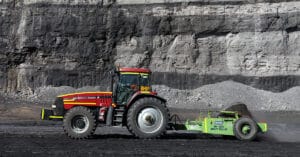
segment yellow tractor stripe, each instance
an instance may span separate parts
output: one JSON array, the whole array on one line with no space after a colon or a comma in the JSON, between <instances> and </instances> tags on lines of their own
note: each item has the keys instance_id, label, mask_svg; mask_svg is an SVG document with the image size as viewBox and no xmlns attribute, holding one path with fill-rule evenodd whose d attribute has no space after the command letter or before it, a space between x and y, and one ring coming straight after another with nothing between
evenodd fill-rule
<instances>
[{"instance_id":1,"label":"yellow tractor stripe","mask_svg":"<svg viewBox=\"0 0 300 157\"><path fill-rule=\"evenodd\" d=\"M65 102L74 102L76 100L72 99L67 100L69 99L67 99L62 100Z\"/></svg>"},{"instance_id":2,"label":"yellow tractor stripe","mask_svg":"<svg viewBox=\"0 0 300 157\"><path fill-rule=\"evenodd\" d=\"M44 120L44 113L45 115L44 111L45 112L44 109L45 108L42 108L42 112L41 119Z\"/></svg>"},{"instance_id":3,"label":"yellow tractor stripe","mask_svg":"<svg viewBox=\"0 0 300 157\"><path fill-rule=\"evenodd\" d=\"M144 73L134 72L121 72L121 74L128 74L139 75L137 74L146 75L150 75L148 73Z\"/></svg>"},{"instance_id":4,"label":"yellow tractor stripe","mask_svg":"<svg viewBox=\"0 0 300 157\"><path fill-rule=\"evenodd\" d=\"M150 91L141 91L142 94L150 94Z\"/></svg>"},{"instance_id":5,"label":"yellow tractor stripe","mask_svg":"<svg viewBox=\"0 0 300 157\"><path fill-rule=\"evenodd\" d=\"M72 93L61 95L57 96L59 97L62 97L74 95L79 94L112 94L112 92L82 92L78 93Z\"/></svg>"},{"instance_id":6,"label":"yellow tractor stripe","mask_svg":"<svg viewBox=\"0 0 300 157\"><path fill-rule=\"evenodd\" d=\"M64 117L62 116L49 116L50 119L62 119Z\"/></svg>"},{"instance_id":7,"label":"yellow tractor stripe","mask_svg":"<svg viewBox=\"0 0 300 157\"><path fill-rule=\"evenodd\" d=\"M96 103L92 102L66 102L63 104L76 105L86 105L91 104L92 105L96 105Z\"/></svg>"}]
</instances>

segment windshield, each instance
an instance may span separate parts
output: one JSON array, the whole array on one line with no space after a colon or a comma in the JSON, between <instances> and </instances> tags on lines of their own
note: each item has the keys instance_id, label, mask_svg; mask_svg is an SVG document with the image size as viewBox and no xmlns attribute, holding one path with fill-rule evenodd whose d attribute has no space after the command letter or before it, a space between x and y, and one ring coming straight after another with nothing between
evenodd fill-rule
<instances>
[{"instance_id":1,"label":"windshield","mask_svg":"<svg viewBox=\"0 0 300 157\"><path fill-rule=\"evenodd\" d=\"M121 74L120 77L120 83L127 86L134 85L146 86L150 86L149 75L147 74Z\"/></svg>"},{"instance_id":2,"label":"windshield","mask_svg":"<svg viewBox=\"0 0 300 157\"><path fill-rule=\"evenodd\" d=\"M137 86L138 82L138 75L128 74L122 74L120 77L120 82L121 84L129 86L129 85L136 84Z\"/></svg>"}]
</instances>

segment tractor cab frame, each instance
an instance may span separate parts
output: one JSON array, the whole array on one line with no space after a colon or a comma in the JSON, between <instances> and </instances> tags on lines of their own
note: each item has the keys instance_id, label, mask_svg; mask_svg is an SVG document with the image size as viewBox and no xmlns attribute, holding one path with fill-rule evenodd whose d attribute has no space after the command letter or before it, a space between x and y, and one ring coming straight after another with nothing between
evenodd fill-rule
<instances>
[{"instance_id":1,"label":"tractor cab frame","mask_svg":"<svg viewBox=\"0 0 300 157\"><path fill-rule=\"evenodd\" d=\"M112 82L113 100L116 105L128 105L130 99L136 92L145 93L149 94L156 95L156 93L151 91L150 76L151 72L150 71L146 69L142 70L138 70L133 68L120 68L120 70L116 72L114 76L113 74Z\"/></svg>"}]
</instances>

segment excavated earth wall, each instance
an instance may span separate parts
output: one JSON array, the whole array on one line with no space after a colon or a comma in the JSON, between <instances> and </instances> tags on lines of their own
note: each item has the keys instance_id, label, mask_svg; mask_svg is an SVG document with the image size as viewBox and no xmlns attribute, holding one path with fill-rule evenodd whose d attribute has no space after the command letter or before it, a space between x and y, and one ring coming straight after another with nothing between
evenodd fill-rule
<instances>
[{"instance_id":1,"label":"excavated earth wall","mask_svg":"<svg viewBox=\"0 0 300 157\"><path fill-rule=\"evenodd\" d=\"M0 0L0 93L28 100L36 101L51 102L57 94L78 91L108 90L110 77L109 73L115 65L143 67L152 68L154 87L163 97L168 99L170 107L187 108L220 108L237 101L244 102L253 110L300 110L300 1L290 0L150 0Z\"/></svg>"}]
</instances>

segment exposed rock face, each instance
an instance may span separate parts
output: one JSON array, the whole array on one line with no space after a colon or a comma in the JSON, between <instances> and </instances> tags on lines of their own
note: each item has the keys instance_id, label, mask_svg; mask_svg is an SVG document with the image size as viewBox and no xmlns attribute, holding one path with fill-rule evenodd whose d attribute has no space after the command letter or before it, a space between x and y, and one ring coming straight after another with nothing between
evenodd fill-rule
<instances>
[{"instance_id":1,"label":"exposed rock face","mask_svg":"<svg viewBox=\"0 0 300 157\"><path fill-rule=\"evenodd\" d=\"M18 93L23 96L30 97L38 95L40 99L47 99L39 93L54 93L49 89L57 89L63 86L69 86L75 88L90 86L103 90L107 90L110 78L108 72L113 69L113 65L147 67L152 69L154 84L169 86L173 90L191 90L196 91L205 88L202 86L230 80L234 81L232 87L237 82L245 85L241 91L250 86L262 93L271 91L279 94L289 89L300 85L300 2L296 1L274 0L250 0L246 1L232 0L150 0L52 0L0 0L0 91L8 93ZM287 104L289 110L300 110L298 99L291 97ZM269 104L265 104L266 108L258 109L285 109L285 107L272 108ZM267 102L254 100L248 102L256 105ZM225 96L220 94L213 99L224 100ZM239 89L223 88L223 92ZM299 90L295 90L295 98L300 96ZM203 101L206 106L210 102ZM251 97L245 93L244 97ZM224 85L229 85L226 81Z\"/></svg>"}]
</instances>

